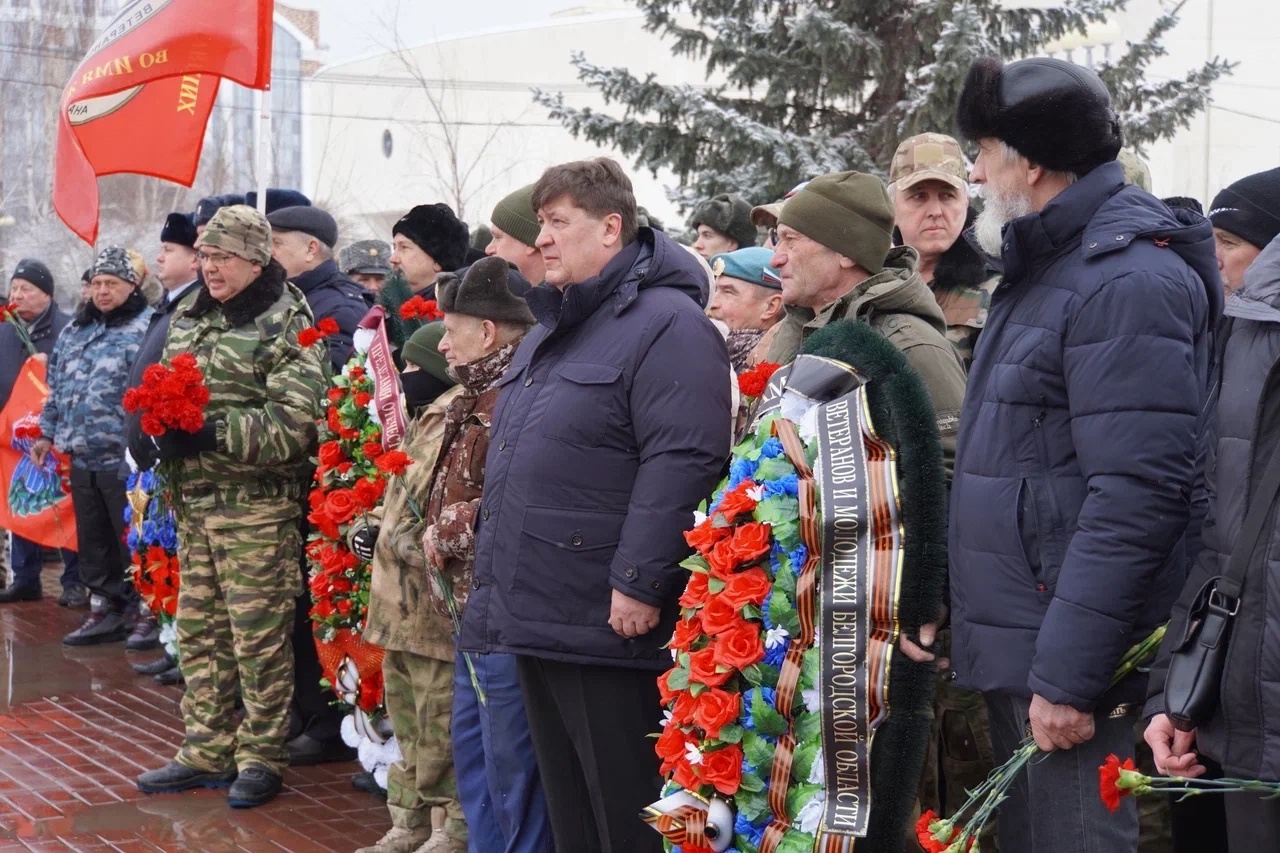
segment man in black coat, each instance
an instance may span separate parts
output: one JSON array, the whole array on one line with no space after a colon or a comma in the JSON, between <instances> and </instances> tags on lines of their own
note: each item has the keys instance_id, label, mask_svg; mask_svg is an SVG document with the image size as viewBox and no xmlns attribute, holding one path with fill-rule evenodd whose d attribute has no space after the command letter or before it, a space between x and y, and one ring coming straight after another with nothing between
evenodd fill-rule
<instances>
[{"instance_id":1,"label":"man in black coat","mask_svg":"<svg viewBox=\"0 0 1280 853\"><path fill-rule=\"evenodd\" d=\"M25 326L40 360L47 360L60 333L71 318L59 309L54 299L54 279L47 266L38 260L24 258L16 267L11 280L8 301L15 305L18 318ZM11 543L11 561L14 577L13 586L0 591L0 603L41 600L42 595L40 577L44 547L14 534ZM0 410L7 403L22 366L30 356L13 323L0 323ZM63 606L84 607L89 599L80 579L77 552L63 549L61 553L64 569L61 579L63 590L58 603Z\"/></svg>"},{"instance_id":2,"label":"man in black coat","mask_svg":"<svg viewBox=\"0 0 1280 853\"><path fill-rule=\"evenodd\" d=\"M269 214L268 220L272 227L272 255L283 266L290 281L303 293L317 323L326 318L336 320L339 332L326 338L334 371L340 371L352 354L352 339L357 326L373 304L373 296L340 271L333 255L338 238L337 224L327 212L311 206L284 207Z\"/></svg>"}]
</instances>

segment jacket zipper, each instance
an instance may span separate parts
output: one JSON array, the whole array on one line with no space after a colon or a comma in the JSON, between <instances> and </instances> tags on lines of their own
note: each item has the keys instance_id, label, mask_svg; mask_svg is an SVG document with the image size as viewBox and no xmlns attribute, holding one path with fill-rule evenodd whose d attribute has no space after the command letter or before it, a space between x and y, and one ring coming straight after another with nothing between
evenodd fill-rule
<instances>
[{"instance_id":1,"label":"jacket zipper","mask_svg":"<svg viewBox=\"0 0 1280 853\"><path fill-rule=\"evenodd\" d=\"M1049 462L1048 446L1043 427L1043 423L1047 415L1047 397L1041 393L1039 413L1032 420L1041 468L1041 484L1050 516L1048 530L1041 530L1041 572L1047 569L1046 551L1055 559L1059 559L1054 553L1055 549L1048 549L1049 541L1056 536L1055 526L1061 519L1056 499L1049 481L1051 472ZM1047 592L1047 586L1038 579L1037 588L1040 592ZM1033 498L1040 504L1033 487Z\"/></svg>"}]
</instances>

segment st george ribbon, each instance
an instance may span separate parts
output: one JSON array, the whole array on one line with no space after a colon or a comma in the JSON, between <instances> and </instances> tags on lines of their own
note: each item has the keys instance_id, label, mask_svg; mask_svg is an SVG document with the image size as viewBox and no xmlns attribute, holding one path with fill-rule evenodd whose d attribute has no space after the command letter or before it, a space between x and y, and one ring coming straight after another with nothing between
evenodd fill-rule
<instances>
[{"instance_id":1,"label":"st george ribbon","mask_svg":"<svg viewBox=\"0 0 1280 853\"><path fill-rule=\"evenodd\" d=\"M902 565L902 538L894 450L876 432L871 422L865 377L845 363L804 354L774 374L761 402L759 416L777 412L797 420L802 432L816 432L818 451L814 474L820 496L821 566L818 643L821 653L822 739L826 800L814 850L824 853L853 851L855 839L867 836L871 802L871 748L874 732L889 712L887 697L892 652L898 636L898 603Z\"/></svg>"}]
</instances>

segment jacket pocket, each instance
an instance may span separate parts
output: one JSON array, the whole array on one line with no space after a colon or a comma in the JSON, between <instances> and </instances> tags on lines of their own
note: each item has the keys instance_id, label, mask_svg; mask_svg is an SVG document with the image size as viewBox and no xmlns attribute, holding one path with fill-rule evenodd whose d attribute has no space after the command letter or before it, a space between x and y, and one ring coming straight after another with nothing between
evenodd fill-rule
<instances>
[{"instance_id":1,"label":"jacket pocket","mask_svg":"<svg viewBox=\"0 0 1280 853\"><path fill-rule=\"evenodd\" d=\"M620 407L619 393L621 368L611 365L577 362L562 364L558 371L556 385L544 416L544 436L579 446L595 447L600 445L616 419L615 412Z\"/></svg>"},{"instance_id":2,"label":"jacket pocket","mask_svg":"<svg viewBox=\"0 0 1280 853\"><path fill-rule=\"evenodd\" d=\"M617 548L626 514L554 507L529 506L525 513L511 591L512 615L534 621L561 624L607 626L611 605L610 567Z\"/></svg>"},{"instance_id":3,"label":"jacket pocket","mask_svg":"<svg viewBox=\"0 0 1280 853\"><path fill-rule=\"evenodd\" d=\"M1050 524L1046 517L1044 490L1038 486L1035 479L1025 478L1020 481L1018 494L1017 525L1022 554L1038 598L1046 604L1052 599L1059 567L1048 562L1046 543Z\"/></svg>"}]
</instances>

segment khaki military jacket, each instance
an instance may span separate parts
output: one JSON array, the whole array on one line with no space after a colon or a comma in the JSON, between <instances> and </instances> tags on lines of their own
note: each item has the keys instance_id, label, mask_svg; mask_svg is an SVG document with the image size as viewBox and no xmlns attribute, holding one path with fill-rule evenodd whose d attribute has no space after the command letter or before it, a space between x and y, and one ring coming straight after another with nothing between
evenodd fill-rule
<instances>
[{"instance_id":1,"label":"khaki military jacket","mask_svg":"<svg viewBox=\"0 0 1280 853\"><path fill-rule=\"evenodd\" d=\"M902 353L924 382L935 408L948 481L953 473L960 412L965 391L966 373L960 357L946 335L946 320L931 291L917 273L918 255L911 247L899 247L890 250L883 270L862 283L819 312L796 306L786 306L786 318L773 331L767 361L783 364L791 362L813 332L839 320L859 320L867 323L883 335Z\"/></svg>"}]
</instances>

